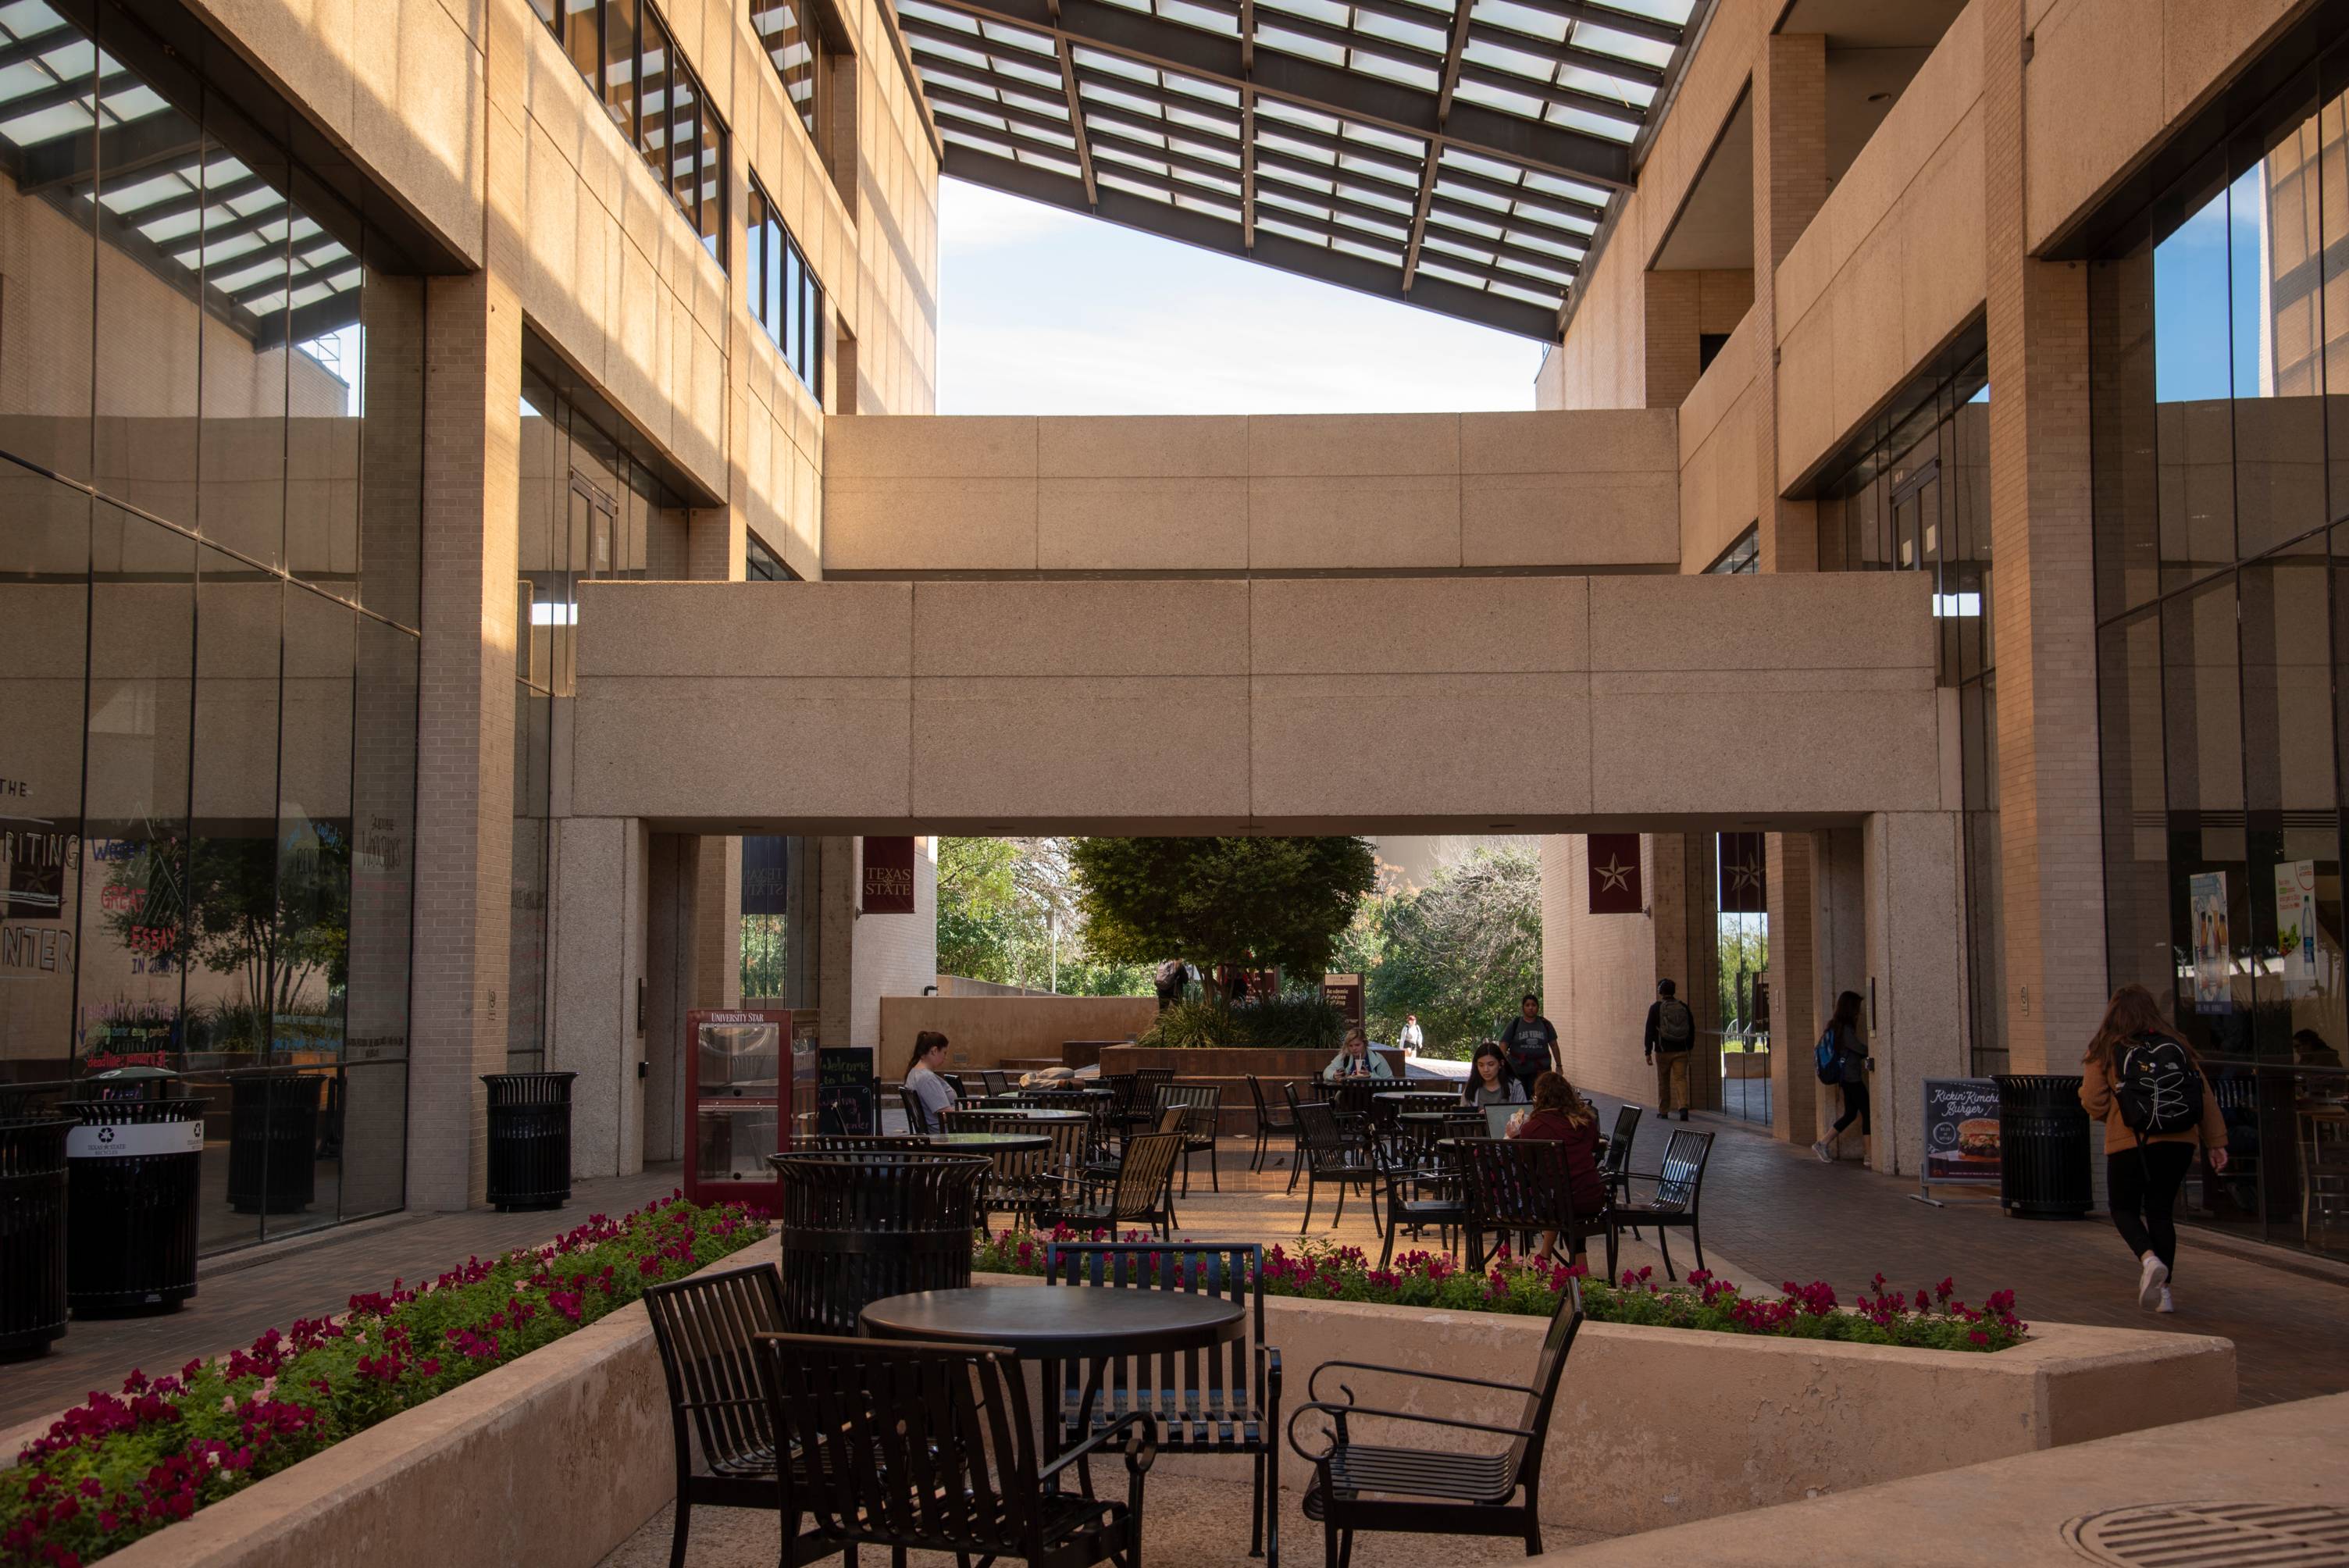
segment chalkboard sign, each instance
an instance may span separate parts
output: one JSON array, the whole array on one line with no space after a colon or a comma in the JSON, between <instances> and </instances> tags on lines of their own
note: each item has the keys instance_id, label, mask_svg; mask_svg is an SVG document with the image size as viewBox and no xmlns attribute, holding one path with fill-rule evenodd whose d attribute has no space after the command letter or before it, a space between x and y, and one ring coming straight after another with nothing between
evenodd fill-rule
<instances>
[{"instance_id":1,"label":"chalkboard sign","mask_svg":"<svg viewBox=\"0 0 2349 1568\"><path fill-rule=\"evenodd\" d=\"M823 1133L869 1136L878 1132L877 1101L871 1051L861 1047L823 1047L819 1053L819 1128Z\"/></svg>"},{"instance_id":2,"label":"chalkboard sign","mask_svg":"<svg viewBox=\"0 0 2349 1568\"><path fill-rule=\"evenodd\" d=\"M1923 1082L1925 1157L1921 1174L1924 1184L1996 1184L2001 1178L2000 1097L1997 1082L1989 1078L1928 1079Z\"/></svg>"}]
</instances>

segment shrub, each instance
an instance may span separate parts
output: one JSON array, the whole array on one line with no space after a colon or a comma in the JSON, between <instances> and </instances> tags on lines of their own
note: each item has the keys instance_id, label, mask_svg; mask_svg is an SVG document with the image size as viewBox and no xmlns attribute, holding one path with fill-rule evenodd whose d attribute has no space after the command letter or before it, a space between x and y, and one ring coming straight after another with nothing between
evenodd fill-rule
<instances>
[{"instance_id":1,"label":"shrub","mask_svg":"<svg viewBox=\"0 0 2349 1568\"><path fill-rule=\"evenodd\" d=\"M1344 1016L1336 1006L1317 995L1286 995L1227 1004L1190 1000L1162 1010L1154 1026L1136 1042L1143 1046L1183 1048L1237 1047L1336 1049L1345 1032Z\"/></svg>"},{"instance_id":2,"label":"shrub","mask_svg":"<svg viewBox=\"0 0 2349 1568\"><path fill-rule=\"evenodd\" d=\"M1746 1298L1737 1285L1700 1270L1690 1273L1684 1285L1658 1284L1645 1267L1609 1283L1585 1279L1584 1311L1590 1321L1968 1352L1992 1352L2021 1343L2029 1326L2013 1315L2014 1293L1994 1292L1979 1311L1956 1299L1951 1279L1913 1295L1885 1292L1883 1275L1846 1311L1828 1284L1785 1283L1779 1298ZM1293 1252L1278 1243L1266 1251L1261 1266L1267 1295L1548 1317L1574 1271L1563 1265L1513 1259L1505 1246L1485 1274L1467 1270L1445 1253L1402 1253L1387 1270L1371 1267L1360 1248L1307 1240ZM1003 1233L974 1236L973 1268L984 1272L1040 1276L1048 1242L1109 1239L1104 1232L1085 1236L1063 1228L1050 1233ZM1147 1235L1134 1231L1124 1239L1145 1242Z\"/></svg>"},{"instance_id":3,"label":"shrub","mask_svg":"<svg viewBox=\"0 0 2349 1568\"><path fill-rule=\"evenodd\" d=\"M0 1472L0 1565L78 1568L375 1425L634 1302L647 1285L689 1274L764 1236L766 1219L739 1207L706 1208L664 1200L616 1222L599 1214L552 1243L486 1261L472 1257L429 1285L355 1295L340 1320L304 1320L264 1333L249 1349L152 1378L134 1369L118 1397L97 1392L21 1452L16 1469Z\"/></svg>"}]
</instances>

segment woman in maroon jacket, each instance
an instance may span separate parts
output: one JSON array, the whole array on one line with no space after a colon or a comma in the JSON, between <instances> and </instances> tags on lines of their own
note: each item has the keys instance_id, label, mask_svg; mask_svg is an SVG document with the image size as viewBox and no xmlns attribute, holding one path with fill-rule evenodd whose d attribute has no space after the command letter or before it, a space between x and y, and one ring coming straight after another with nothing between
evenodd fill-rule
<instances>
[{"instance_id":1,"label":"woman in maroon jacket","mask_svg":"<svg viewBox=\"0 0 2349 1568\"><path fill-rule=\"evenodd\" d=\"M1573 1265L1588 1267L1582 1227L1604 1212L1607 1188L1599 1165L1599 1130L1597 1112L1562 1075L1553 1071L1541 1073L1534 1082L1531 1111L1510 1130L1510 1138L1554 1140L1562 1144L1574 1217L1578 1222L1568 1233ZM1545 1230L1537 1258L1555 1258L1558 1233Z\"/></svg>"}]
</instances>

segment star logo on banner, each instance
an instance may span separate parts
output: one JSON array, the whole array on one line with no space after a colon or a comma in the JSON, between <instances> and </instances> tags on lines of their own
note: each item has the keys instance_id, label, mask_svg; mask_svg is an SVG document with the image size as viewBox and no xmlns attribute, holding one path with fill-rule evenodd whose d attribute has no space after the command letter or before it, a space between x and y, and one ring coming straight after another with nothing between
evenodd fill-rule
<instances>
[{"instance_id":1,"label":"star logo on banner","mask_svg":"<svg viewBox=\"0 0 2349 1568\"><path fill-rule=\"evenodd\" d=\"M1621 863L1619 860L1611 859L1608 864L1594 868L1602 882L1600 892L1629 891L1628 878L1635 868Z\"/></svg>"},{"instance_id":2,"label":"star logo on banner","mask_svg":"<svg viewBox=\"0 0 2349 1568\"><path fill-rule=\"evenodd\" d=\"M1734 893L1758 890L1761 883L1757 868L1749 862L1741 862L1731 866L1731 892Z\"/></svg>"}]
</instances>

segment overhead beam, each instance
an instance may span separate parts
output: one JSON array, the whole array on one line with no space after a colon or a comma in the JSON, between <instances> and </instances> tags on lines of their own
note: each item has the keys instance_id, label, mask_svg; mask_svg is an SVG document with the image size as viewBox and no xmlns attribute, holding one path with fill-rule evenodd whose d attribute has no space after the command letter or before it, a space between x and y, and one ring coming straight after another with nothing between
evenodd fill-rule
<instances>
[{"instance_id":1,"label":"overhead beam","mask_svg":"<svg viewBox=\"0 0 2349 1568\"><path fill-rule=\"evenodd\" d=\"M1246 59L1240 41L1096 0L1058 0L1059 15L1052 15L1053 0L929 0L933 4L973 17L1019 27L1212 82L1243 95L1250 91L1307 108L1423 139L1430 139L1565 178L1611 189L1629 189L1633 181L1628 147L1594 136L1469 103L1455 104L1449 117L1440 114L1437 94L1256 45Z\"/></svg>"},{"instance_id":2,"label":"overhead beam","mask_svg":"<svg viewBox=\"0 0 2349 1568\"><path fill-rule=\"evenodd\" d=\"M1397 268L1259 229L1253 251L1241 244L1240 225L1104 186L1090 211L1106 221L1228 255L1253 260L1300 275L1538 341L1553 341L1556 310L1429 276L1406 299L1399 291ZM1081 181L949 141L942 172L1074 211L1088 211Z\"/></svg>"},{"instance_id":3,"label":"overhead beam","mask_svg":"<svg viewBox=\"0 0 2349 1568\"><path fill-rule=\"evenodd\" d=\"M1097 188L1071 46L1065 37L1055 37L1056 53L1076 156L1089 205L1097 197Z\"/></svg>"},{"instance_id":4,"label":"overhead beam","mask_svg":"<svg viewBox=\"0 0 2349 1568\"><path fill-rule=\"evenodd\" d=\"M1407 295L1414 282L1428 217L1443 160L1443 148L1431 141L1422 166L1402 270L1402 287ZM1474 0L1454 0L1454 10L1441 67L1437 111L1440 126L1451 114L1462 70L1464 51L1469 36L1469 22Z\"/></svg>"}]
</instances>

